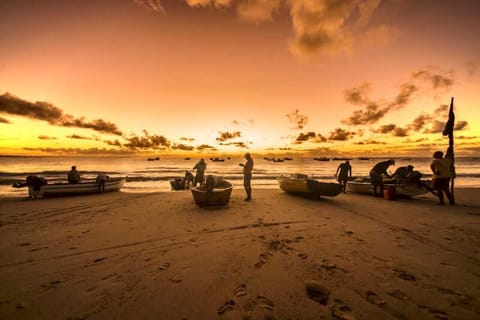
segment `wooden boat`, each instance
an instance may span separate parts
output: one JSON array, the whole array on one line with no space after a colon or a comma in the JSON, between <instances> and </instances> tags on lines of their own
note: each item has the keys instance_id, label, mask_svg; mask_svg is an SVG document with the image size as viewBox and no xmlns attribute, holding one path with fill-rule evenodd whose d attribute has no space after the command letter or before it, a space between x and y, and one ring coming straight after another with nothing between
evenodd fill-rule
<instances>
[{"instance_id":1,"label":"wooden boat","mask_svg":"<svg viewBox=\"0 0 480 320\"><path fill-rule=\"evenodd\" d=\"M390 188L394 187L396 191L396 195L402 197L410 197L417 196L425 194L430 191L422 184L430 185L430 181L422 180L421 183L407 183L399 184L392 180L384 180L384 189ZM347 182L346 191L350 193L373 194L373 187L370 178L366 177L362 177Z\"/></svg>"},{"instance_id":2,"label":"wooden boat","mask_svg":"<svg viewBox=\"0 0 480 320\"><path fill-rule=\"evenodd\" d=\"M309 179L307 175L301 174L293 174L289 176L281 176L277 178L280 187L283 191L294 194L305 195L313 197L317 197L326 196L332 197L336 196L342 192L342 185L337 183L323 182L312 179Z\"/></svg>"},{"instance_id":3,"label":"wooden boat","mask_svg":"<svg viewBox=\"0 0 480 320\"><path fill-rule=\"evenodd\" d=\"M217 158L210 158L211 161L216 162L223 162L226 160L221 158L215 157Z\"/></svg>"},{"instance_id":4,"label":"wooden boat","mask_svg":"<svg viewBox=\"0 0 480 320\"><path fill-rule=\"evenodd\" d=\"M196 204L199 206L214 206L225 205L229 203L229 202L233 187L231 183L227 181L220 177L216 177L208 176L206 186L198 187L193 187L191 191ZM213 179L213 183L209 183L211 179Z\"/></svg>"},{"instance_id":5,"label":"wooden boat","mask_svg":"<svg viewBox=\"0 0 480 320\"><path fill-rule=\"evenodd\" d=\"M38 196L45 197L65 196L107 192L114 191L119 191L122 187L126 180L126 177L121 177L119 178L111 178L107 180L104 184L97 184L95 181L83 182L75 184L62 183L46 184L41 186L38 192Z\"/></svg>"},{"instance_id":6,"label":"wooden boat","mask_svg":"<svg viewBox=\"0 0 480 320\"><path fill-rule=\"evenodd\" d=\"M184 190L189 189L189 184L187 185L184 180L183 178L176 178L172 180L170 180L170 183L172 190Z\"/></svg>"},{"instance_id":7,"label":"wooden boat","mask_svg":"<svg viewBox=\"0 0 480 320\"><path fill-rule=\"evenodd\" d=\"M314 157L313 160L320 161L330 161L330 158L326 157Z\"/></svg>"}]
</instances>

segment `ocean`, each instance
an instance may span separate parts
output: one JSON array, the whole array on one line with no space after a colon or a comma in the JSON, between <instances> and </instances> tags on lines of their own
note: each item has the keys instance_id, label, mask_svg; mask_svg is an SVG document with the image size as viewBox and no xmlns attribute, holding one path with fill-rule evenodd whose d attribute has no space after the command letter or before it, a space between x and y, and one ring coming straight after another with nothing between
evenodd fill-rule
<instances>
[{"instance_id":1,"label":"ocean","mask_svg":"<svg viewBox=\"0 0 480 320\"><path fill-rule=\"evenodd\" d=\"M10 186L16 182L23 182L28 175L35 175L45 177L49 183L66 182L66 175L72 165L76 165L79 172L84 180L94 179L99 172L104 172L112 177L121 176L126 176L127 180L121 191L128 192L142 192L171 191L169 180L179 177L183 177L186 170L191 170L202 156L192 156L190 160L182 157L162 157L158 160L150 161L143 157L107 158L89 157L13 157L5 156L0 158L0 195L17 196L25 196L28 191L24 188L17 189ZM254 155L255 164L253 173L252 184L253 188L278 188L276 177L292 173L302 173L307 174L316 179L327 181L335 181L334 174L339 164L343 162L335 160L325 161L318 161L310 157L291 157L294 159L281 162L273 162ZM206 174L220 175L232 183L235 187L242 188L242 168L238 165L245 162L243 157L224 158L225 162L215 162L206 157L207 167ZM455 164L457 175L454 186L461 187L480 187L480 157L458 157ZM431 158L412 157L395 158L397 164L389 169L393 172L397 167L411 164L427 178L431 176L430 166ZM387 158L376 158L362 159L354 158L350 161L352 168L352 175L357 177L367 176L369 171L374 164Z\"/></svg>"}]
</instances>

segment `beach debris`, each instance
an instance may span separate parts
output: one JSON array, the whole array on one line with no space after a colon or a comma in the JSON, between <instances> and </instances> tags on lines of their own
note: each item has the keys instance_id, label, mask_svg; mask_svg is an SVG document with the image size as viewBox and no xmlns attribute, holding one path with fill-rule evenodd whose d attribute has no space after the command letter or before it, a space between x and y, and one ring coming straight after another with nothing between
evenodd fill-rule
<instances>
[{"instance_id":1,"label":"beach debris","mask_svg":"<svg viewBox=\"0 0 480 320\"><path fill-rule=\"evenodd\" d=\"M180 275L176 274L178 275L176 275L169 279L171 281L175 283L179 283L183 280Z\"/></svg>"},{"instance_id":2,"label":"beach debris","mask_svg":"<svg viewBox=\"0 0 480 320\"><path fill-rule=\"evenodd\" d=\"M366 293L366 300L373 304L374 304L381 307L382 306L386 304L386 301L382 299L380 299L376 293L370 290L369 289Z\"/></svg>"},{"instance_id":3,"label":"beach debris","mask_svg":"<svg viewBox=\"0 0 480 320\"><path fill-rule=\"evenodd\" d=\"M257 295L257 305L261 308L271 310L274 308L274 304L273 301L272 301L266 297L265 296Z\"/></svg>"},{"instance_id":4,"label":"beach debris","mask_svg":"<svg viewBox=\"0 0 480 320\"><path fill-rule=\"evenodd\" d=\"M331 314L333 318L333 319L346 320L354 320L356 319L350 307L344 304L341 300L335 299L334 303L331 310Z\"/></svg>"},{"instance_id":5,"label":"beach debris","mask_svg":"<svg viewBox=\"0 0 480 320\"><path fill-rule=\"evenodd\" d=\"M397 273L398 277L407 281L416 281L416 277L414 275L407 272L399 268L396 268L392 270L396 273Z\"/></svg>"},{"instance_id":6,"label":"beach debris","mask_svg":"<svg viewBox=\"0 0 480 320\"><path fill-rule=\"evenodd\" d=\"M226 311L233 310L235 307L235 301L230 299L228 300L218 308L217 312L218 314L222 314L226 312Z\"/></svg>"},{"instance_id":7,"label":"beach debris","mask_svg":"<svg viewBox=\"0 0 480 320\"><path fill-rule=\"evenodd\" d=\"M20 247L23 246L27 246L31 245L31 242L22 242L24 243L20 243L16 246Z\"/></svg>"},{"instance_id":8,"label":"beach debris","mask_svg":"<svg viewBox=\"0 0 480 320\"><path fill-rule=\"evenodd\" d=\"M164 271L168 269L170 267L170 263L166 262L162 264L159 268L160 271Z\"/></svg>"},{"instance_id":9,"label":"beach debris","mask_svg":"<svg viewBox=\"0 0 480 320\"><path fill-rule=\"evenodd\" d=\"M241 284L241 285L233 290L233 293L238 297L239 297L243 296L247 294L246 287L246 285L245 284Z\"/></svg>"},{"instance_id":10,"label":"beach debris","mask_svg":"<svg viewBox=\"0 0 480 320\"><path fill-rule=\"evenodd\" d=\"M94 260L94 263L97 263L102 261L108 258L106 257L101 257L103 258L98 258Z\"/></svg>"},{"instance_id":11,"label":"beach debris","mask_svg":"<svg viewBox=\"0 0 480 320\"><path fill-rule=\"evenodd\" d=\"M330 290L317 281L313 280L306 280L305 283L307 294L309 298L323 305L327 305L330 294Z\"/></svg>"}]
</instances>

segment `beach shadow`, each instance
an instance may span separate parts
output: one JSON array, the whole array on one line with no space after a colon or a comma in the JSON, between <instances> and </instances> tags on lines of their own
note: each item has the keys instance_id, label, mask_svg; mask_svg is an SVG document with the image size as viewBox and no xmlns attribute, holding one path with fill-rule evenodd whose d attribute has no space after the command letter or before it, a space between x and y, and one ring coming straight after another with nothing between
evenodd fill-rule
<instances>
[{"instance_id":1,"label":"beach shadow","mask_svg":"<svg viewBox=\"0 0 480 320\"><path fill-rule=\"evenodd\" d=\"M335 197L317 196L309 194L300 193L296 194L283 192L282 195L282 196L294 198L304 199L308 201L317 202L333 202Z\"/></svg>"}]
</instances>

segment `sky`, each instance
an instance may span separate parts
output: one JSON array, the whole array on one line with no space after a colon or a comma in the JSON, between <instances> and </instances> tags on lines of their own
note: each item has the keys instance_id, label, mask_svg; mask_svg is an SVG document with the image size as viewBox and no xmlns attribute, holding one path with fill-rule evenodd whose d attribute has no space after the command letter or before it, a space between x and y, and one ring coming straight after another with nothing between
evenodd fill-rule
<instances>
[{"instance_id":1,"label":"sky","mask_svg":"<svg viewBox=\"0 0 480 320\"><path fill-rule=\"evenodd\" d=\"M478 156L480 149L480 18L480 0L167 0L10 0L0 2L0 155L33 155L112 156L156 154L175 155L257 153L261 154L292 153L320 156L353 155L397 155L430 156L433 151L446 149L449 140L442 133L451 100L454 96L456 151L458 155Z\"/></svg>"}]
</instances>

